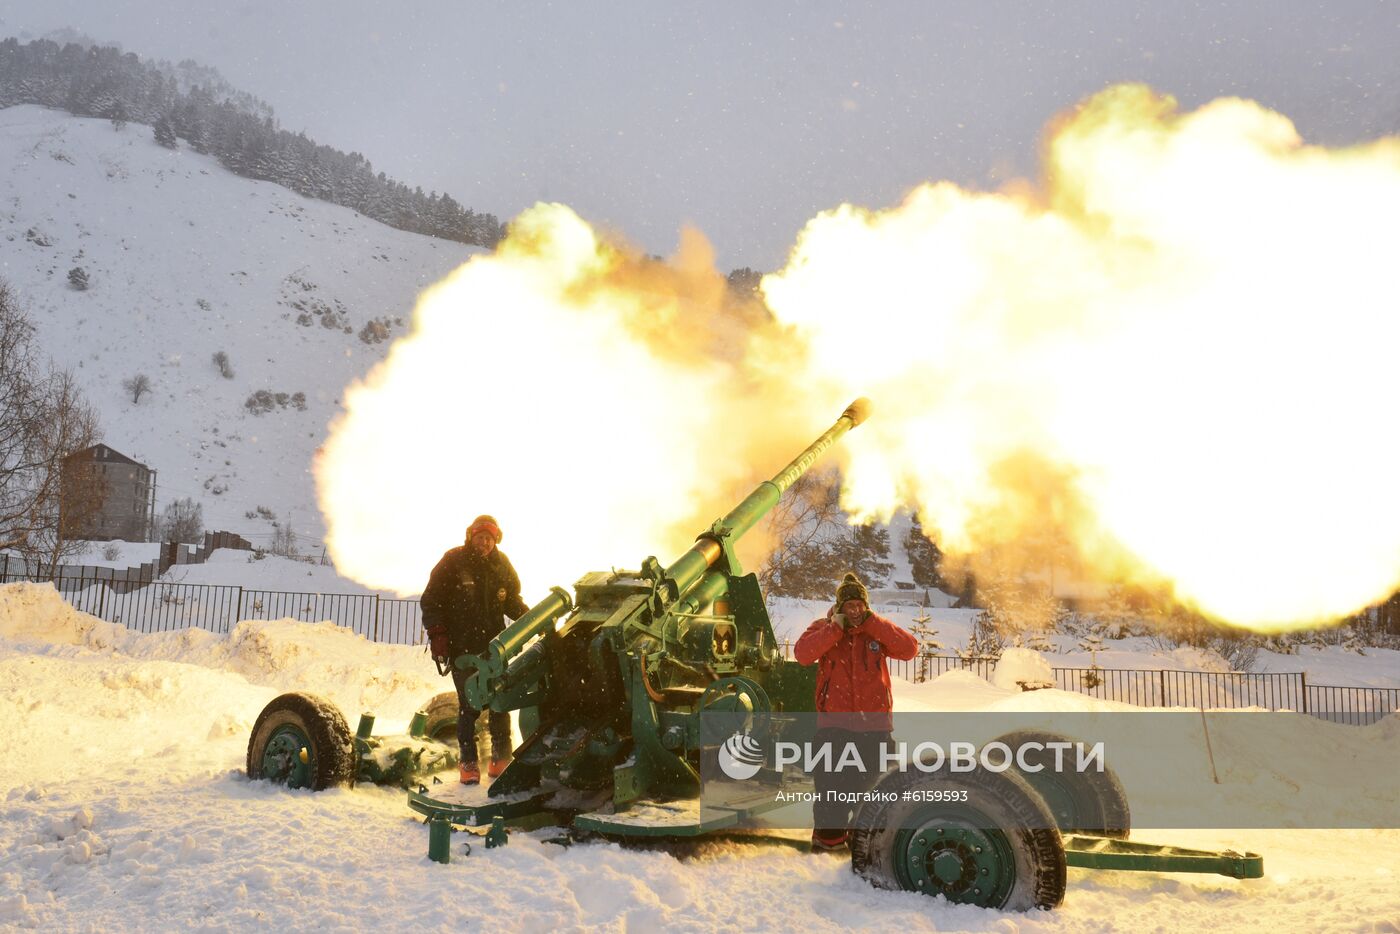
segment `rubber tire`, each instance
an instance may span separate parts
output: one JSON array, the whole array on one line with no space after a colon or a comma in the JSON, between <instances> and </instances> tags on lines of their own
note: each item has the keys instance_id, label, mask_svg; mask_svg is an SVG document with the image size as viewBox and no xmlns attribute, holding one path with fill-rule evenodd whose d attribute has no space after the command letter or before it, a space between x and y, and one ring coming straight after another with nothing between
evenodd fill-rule
<instances>
[{"instance_id":1,"label":"rubber tire","mask_svg":"<svg viewBox=\"0 0 1400 934\"><path fill-rule=\"evenodd\" d=\"M251 732L247 753L246 768L250 780L263 780L262 763L265 747L278 726L293 725L309 738L311 755L315 763L310 786L313 792L347 783L355 776L356 768L352 735L340 711L328 701L313 695L298 693L287 693L274 698L260 713Z\"/></svg>"},{"instance_id":2,"label":"rubber tire","mask_svg":"<svg viewBox=\"0 0 1400 934\"><path fill-rule=\"evenodd\" d=\"M459 716L459 705L458 696L455 691L448 691L434 696L422 709L428 716L425 736L446 744L453 745L457 743L457 724Z\"/></svg>"},{"instance_id":3,"label":"rubber tire","mask_svg":"<svg viewBox=\"0 0 1400 934\"><path fill-rule=\"evenodd\" d=\"M434 696L423 709L428 715L428 721L425 736L447 745L454 746L458 744L457 733L457 725L460 711L458 697L455 691L449 691ZM478 717L474 730L474 739L479 750L483 747L490 751L489 729L487 717Z\"/></svg>"},{"instance_id":4,"label":"rubber tire","mask_svg":"<svg viewBox=\"0 0 1400 934\"><path fill-rule=\"evenodd\" d=\"M1043 749L1039 754L1025 756L1029 762L1046 766L1042 771L1031 773L1018 772L1041 796L1049 805L1067 793L1072 803L1073 813L1058 812L1051 806L1058 827L1063 834L1082 834L1122 839L1128 838L1131 830L1130 807L1122 784L1106 762L1104 772L1052 772L1049 767L1053 764L1053 752ZM1071 738L1040 730L1019 730L997 739L1014 749L1024 742L1075 742Z\"/></svg>"},{"instance_id":5,"label":"rubber tire","mask_svg":"<svg viewBox=\"0 0 1400 934\"><path fill-rule=\"evenodd\" d=\"M1067 862L1060 833L1040 796L1016 772L993 773L979 767L971 772L952 772L946 767L930 774L916 770L890 772L875 785L874 792L893 794L893 801L869 801L859 810L850 839L853 871L879 889L905 890L896 873L895 840L901 828L924 822L944 806L934 802L904 801L903 791L926 787L942 790L967 790L970 803L989 818L1006 837L1015 865L1015 879L1001 904L984 906L1013 912L1055 908L1063 901L1066 885ZM965 806L951 803L949 809Z\"/></svg>"}]
</instances>

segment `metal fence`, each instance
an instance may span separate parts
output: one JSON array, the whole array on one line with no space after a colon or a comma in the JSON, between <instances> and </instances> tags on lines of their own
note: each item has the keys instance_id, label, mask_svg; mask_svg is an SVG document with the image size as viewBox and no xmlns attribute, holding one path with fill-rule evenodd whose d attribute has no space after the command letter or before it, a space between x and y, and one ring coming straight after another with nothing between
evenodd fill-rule
<instances>
[{"instance_id":1,"label":"metal fence","mask_svg":"<svg viewBox=\"0 0 1400 934\"><path fill-rule=\"evenodd\" d=\"M1366 725L1377 721L1400 709L1400 688L1376 688L1347 686L1307 685L1308 712L1318 717L1336 722L1357 725Z\"/></svg>"},{"instance_id":2,"label":"metal fence","mask_svg":"<svg viewBox=\"0 0 1400 934\"><path fill-rule=\"evenodd\" d=\"M1122 669L1053 667L1054 687L1106 700L1146 707L1200 707L1216 709L1257 708L1305 712L1322 719L1352 725L1369 725L1400 709L1400 689L1309 684L1304 672L1215 672L1162 669ZM891 674L916 683L931 680L951 670L964 670L990 681L998 662L992 657L921 654L910 660L889 660ZM791 643L783 643L784 656L791 658Z\"/></svg>"},{"instance_id":3,"label":"metal fence","mask_svg":"<svg viewBox=\"0 0 1400 934\"><path fill-rule=\"evenodd\" d=\"M229 586L119 580L98 573L53 576L0 574L0 584L19 581L50 582L67 601L81 611L141 633L163 632L195 627L227 635L240 620L293 618L307 622L330 621L374 641L415 646L424 642L418 601L367 594L329 594L276 591ZM1364 726L1400 710L1400 689L1309 684L1304 673L1209 672L1205 671L1090 668L1053 668L1054 687L1099 698L1145 707L1257 708L1300 711L1339 723ZM929 681L953 670L964 670L984 679L992 679L998 662L993 657L922 654L910 660L890 660L892 674L913 682ZM782 645L784 657L792 657L792 643Z\"/></svg>"},{"instance_id":4,"label":"metal fence","mask_svg":"<svg viewBox=\"0 0 1400 934\"><path fill-rule=\"evenodd\" d=\"M418 600L385 598L372 594L330 594L277 591L231 586L118 580L89 573L73 576L0 575L0 584L22 581L50 583L76 609L140 633L151 633L198 628L225 635L241 620L290 618L308 622L331 621L374 641L415 646L424 642Z\"/></svg>"},{"instance_id":5,"label":"metal fence","mask_svg":"<svg viewBox=\"0 0 1400 934\"><path fill-rule=\"evenodd\" d=\"M1053 668L1056 687L1100 698L1142 706L1226 708L1259 707L1274 710L1282 709L1304 711L1308 708L1306 679L1303 673L1262 673L1173 670L1107 669L1095 668Z\"/></svg>"}]
</instances>

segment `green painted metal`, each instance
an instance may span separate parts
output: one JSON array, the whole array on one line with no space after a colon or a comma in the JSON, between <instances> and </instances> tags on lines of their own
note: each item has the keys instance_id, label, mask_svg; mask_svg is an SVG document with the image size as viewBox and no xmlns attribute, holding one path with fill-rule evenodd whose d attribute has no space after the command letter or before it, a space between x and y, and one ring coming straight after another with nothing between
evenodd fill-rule
<instances>
[{"instance_id":1,"label":"green painted metal","mask_svg":"<svg viewBox=\"0 0 1400 934\"><path fill-rule=\"evenodd\" d=\"M777 504L782 494L815 464L818 459L846 433L863 422L869 414L869 401L862 399L851 404L834 424L774 477L759 484L745 499L722 518L688 551L666 569L665 577L674 583L678 593L688 590L706 573L713 563L707 542L732 543L752 529L762 517ZM731 573L741 573L737 563L731 563Z\"/></svg>"},{"instance_id":2,"label":"green painted metal","mask_svg":"<svg viewBox=\"0 0 1400 934\"><path fill-rule=\"evenodd\" d=\"M909 826L900 829L894 836L895 874L905 890L942 895L950 902L997 908L1005 903L1016 880L1015 855L1005 831L987 828L994 822L972 806L953 808L939 806L922 821L917 813L909 819Z\"/></svg>"},{"instance_id":3,"label":"green painted metal","mask_svg":"<svg viewBox=\"0 0 1400 934\"><path fill-rule=\"evenodd\" d=\"M627 811L612 813L597 812L577 815L572 822L573 829L617 837L640 838L684 838L698 836L736 827L742 816L735 812L707 811L706 820L701 821L697 808L694 813L684 812L686 819L666 820L673 813L668 806L672 802L640 801Z\"/></svg>"},{"instance_id":4,"label":"green painted metal","mask_svg":"<svg viewBox=\"0 0 1400 934\"><path fill-rule=\"evenodd\" d=\"M1263 878L1263 858L1260 854L1229 851L1211 851L1084 835L1067 835L1063 838L1068 866L1101 870L1203 873L1217 874L1239 879Z\"/></svg>"},{"instance_id":5,"label":"green painted metal","mask_svg":"<svg viewBox=\"0 0 1400 934\"><path fill-rule=\"evenodd\" d=\"M445 800L440 793L436 796L424 785L408 792L408 807L430 819L439 817L454 825L469 827L487 826L499 818L511 822L543 813L549 794L541 791L532 794L523 794L504 798L487 799L483 790L482 801L471 803L456 803Z\"/></svg>"},{"instance_id":6,"label":"green painted metal","mask_svg":"<svg viewBox=\"0 0 1400 934\"><path fill-rule=\"evenodd\" d=\"M631 712L630 725L634 743L633 762L628 780L627 794L631 795L653 791L659 794L678 797L699 796L700 778L697 770L683 755L668 748L662 739L656 707L650 700L643 683L646 677L645 670L639 663L632 666ZM617 790L614 786L613 801L618 804Z\"/></svg>"},{"instance_id":7,"label":"green painted metal","mask_svg":"<svg viewBox=\"0 0 1400 934\"><path fill-rule=\"evenodd\" d=\"M363 715L353 743L356 760L356 782L391 785L409 788L422 777L457 766L459 752L455 742L447 744L423 736L401 735L373 737L368 734L366 718L372 728L373 716Z\"/></svg>"},{"instance_id":8,"label":"green painted metal","mask_svg":"<svg viewBox=\"0 0 1400 934\"><path fill-rule=\"evenodd\" d=\"M429 846L428 855L430 860L445 864L450 863L452 825L444 816L436 815L429 819Z\"/></svg>"},{"instance_id":9,"label":"green painted metal","mask_svg":"<svg viewBox=\"0 0 1400 934\"><path fill-rule=\"evenodd\" d=\"M315 763L310 738L298 727L292 724L284 724L276 729L269 738L263 754L262 774L267 780L293 788L310 787L311 776L315 774Z\"/></svg>"},{"instance_id":10,"label":"green painted metal","mask_svg":"<svg viewBox=\"0 0 1400 934\"><path fill-rule=\"evenodd\" d=\"M498 817L492 821L491 826L485 837L485 848L491 849L507 845L509 841L504 818Z\"/></svg>"},{"instance_id":11,"label":"green painted metal","mask_svg":"<svg viewBox=\"0 0 1400 934\"><path fill-rule=\"evenodd\" d=\"M492 640L484 657L464 655L453 660L457 668L474 672L465 685L467 696L477 709L484 709L485 703L498 688L497 682L505 673L508 664L529 642L552 628L556 620L574 608L571 598L562 588L554 587L545 599L529 610Z\"/></svg>"},{"instance_id":12,"label":"green painted metal","mask_svg":"<svg viewBox=\"0 0 1400 934\"><path fill-rule=\"evenodd\" d=\"M772 831L751 829L750 822L767 812L788 806L786 802L777 799L772 785L761 784L731 796L722 802L707 802L703 812L697 798L672 798L665 799L643 798L635 801L626 809L593 811L573 815L571 825L574 829L619 837L665 838L688 838L724 831L757 842L775 841L786 845L791 841L775 838ZM800 779L784 786L788 791L811 793L814 787L808 782ZM810 842L804 837L803 846Z\"/></svg>"},{"instance_id":13,"label":"green painted metal","mask_svg":"<svg viewBox=\"0 0 1400 934\"><path fill-rule=\"evenodd\" d=\"M811 710L815 693L817 669L815 665L803 666L792 660L779 659L768 673L765 684L775 711L799 712Z\"/></svg>"}]
</instances>

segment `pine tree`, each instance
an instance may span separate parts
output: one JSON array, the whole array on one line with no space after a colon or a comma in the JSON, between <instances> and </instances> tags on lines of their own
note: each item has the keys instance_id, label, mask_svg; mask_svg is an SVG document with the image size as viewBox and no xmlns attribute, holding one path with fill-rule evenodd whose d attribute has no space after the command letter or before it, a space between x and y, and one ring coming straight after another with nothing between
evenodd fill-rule
<instances>
[{"instance_id":1,"label":"pine tree","mask_svg":"<svg viewBox=\"0 0 1400 934\"><path fill-rule=\"evenodd\" d=\"M23 44L12 38L0 40L0 109L24 103L63 109L80 116L109 118L118 129L128 121L149 124L158 144L173 149L181 139L196 153L212 153L234 173L279 183L298 193L344 205L391 226L487 247L496 245L504 229L495 216L466 209L445 194L432 197L374 172L364 157L322 146L278 126L268 105L230 86L216 71L186 60L176 65L148 62L110 47L87 47L41 40Z\"/></svg>"},{"instance_id":2,"label":"pine tree","mask_svg":"<svg viewBox=\"0 0 1400 934\"><path fill-rule=\"evenodd\" d=\"M910 563L913 582L918 586L926 589L931 588L948 592L948 587L941 573L942 552L926 533L916 515L912 520L903 542L907 557Z\"/></svg>"},{"instance_id":3,"label":"pine tree","mask_svg":"<svg viewBox=\"0 0 1400 934\"><path fill-rule=\"evenodd\" d=\"M919 643L919 658L918 681L928 681L931 656L944 648L944 644L937 640L939 630L929 625L931 617L928 613L927 594L919 615L913 618L913 624L909 629Z\"/></svg>"},{"instance_id":4,"label":"pine tree","mask_svg":"<svg viewBox=\"0 0 1400 934\"><path fill-rule=\"evenodd\" d=\"M889 559L890 552L889 533L887 528L870 524L853 527L848 541L838 548L843 563L863 581L868 588L875 588L886 582L894 569Z\"/></svg>"},{"instance_id":5,"label":"pine tree","mask_svg":"<svg viewBox=\"0 0 1400 934\"><path fill-rule=\"evenodd\" d=\"M153 127L153 135L156 142L165 148L174 150L179 146L174 126L170 119L167 115L162 114L157 120Z\"/></svg>"},{"instance_id":6,"label":"pine tree","mask_svg":"<svg viewBox=\"0 0 1400 934\"><path fill-rule=\"evenodd\" d=\"M976 616L967 647L957 653L962 659L982 658L999 658L1005 645L1005 641L997 626L995 607L990 606Z\"/></svg>"}]
</instances>

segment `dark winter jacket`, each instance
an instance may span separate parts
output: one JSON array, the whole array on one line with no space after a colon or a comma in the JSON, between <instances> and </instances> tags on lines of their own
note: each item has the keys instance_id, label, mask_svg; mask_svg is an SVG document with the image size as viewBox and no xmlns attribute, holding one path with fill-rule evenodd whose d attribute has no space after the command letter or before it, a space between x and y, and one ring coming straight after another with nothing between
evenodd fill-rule
<instances>
[{"instance_id":1,"label":"dark winter jacket","mask_svg":"<svg viewBox=\"0 0 1400 934\"><path fill-rule=\"evenodd\" d=\"M918 653L918 642L912 635L888 620L870 612L859 625L845 629L829 616L813 622L794 645L794 657L802 665L817 663L816 704L819 725L854 730L889 731L892 727L892 695L886 657L906 661Z\"/></svg>"},{"instance_id":2,"label":"dark winter jacket","mask_svg":"<svg viewBox=\"0 0 1400 934\"><path fill-rule=\"evenodd\" d=\"M506 555L496 548L484 558L467 546L460 546L447 551L434 569L420 599L424 627L441 624L447 627L450 651L454 657L464 653L483 655L491 640L505 628L504 616L516 619L529 609L520 596L521 587L518 576Z\"/></svg>"}]
</instances>

